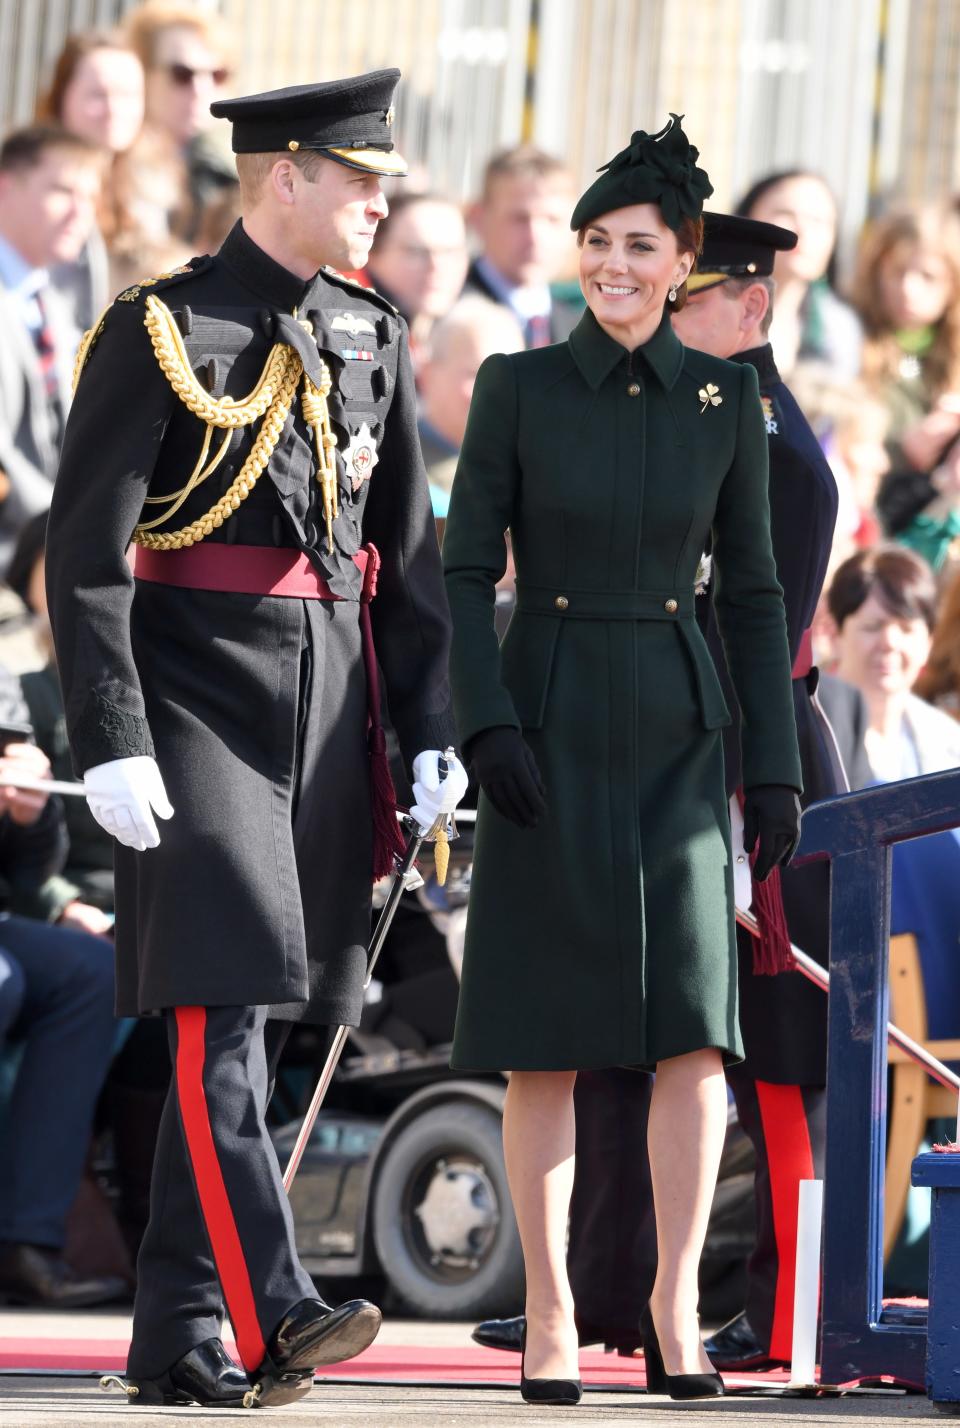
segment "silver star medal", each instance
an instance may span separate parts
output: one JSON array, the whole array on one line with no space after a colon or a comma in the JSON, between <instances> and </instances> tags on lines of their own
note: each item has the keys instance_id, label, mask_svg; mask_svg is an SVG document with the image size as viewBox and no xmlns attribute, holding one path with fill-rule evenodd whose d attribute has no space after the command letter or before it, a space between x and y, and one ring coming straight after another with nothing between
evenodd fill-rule
<instances>
[{"instance_id":1,"label":"silver star medal","mask_svg":"<svg viewBox=\"0 0 960 1428\"><path fill-rule=\"evenodd\" d=\"M342 454L347 471L351 478L353 494L356 495L364 481L370 478L373 468L379 460L376 447L376 442L372 435L369 424L365 421L357 432L353 433L349 444Z\"/></svg>"}]
</instances>

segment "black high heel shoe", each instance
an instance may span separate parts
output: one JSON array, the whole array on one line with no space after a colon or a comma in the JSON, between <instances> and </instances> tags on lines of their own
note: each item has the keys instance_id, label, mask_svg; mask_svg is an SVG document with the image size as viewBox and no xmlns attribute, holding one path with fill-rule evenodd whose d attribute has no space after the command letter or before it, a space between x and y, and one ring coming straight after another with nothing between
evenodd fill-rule
<instances>
[{"instance_id":1,"label":"black high heel shoe","mask_svg":"<svg viewBox=\"0 0 960 1428\"><path fill-rule=\"evenodd\" d=\"M526 1337L526 1324L524 1324L521 1339L521 1377L520 1388L521 1396L525 1402L561 1406L574 1406L580 1402L582 1395L582 1384L580 1380L533 1378L526 1378L524 1368Z\"/></svg>"},{"instance_id":2,"label":"black high heel shoe","mask_svg":"<svg viewBox=\"0 0 960 1428\"><path fill-rule=\"evenodd\" d=\"M702 1374L668 1375L665 1370L651 1311L649 1305L641 1317L641 1330L643 1334L647 1392L658 1394L668 1394L672 1400L684 1400L723 1395L726 1391L719 1373Z\"/></svg>"}]
</instances>

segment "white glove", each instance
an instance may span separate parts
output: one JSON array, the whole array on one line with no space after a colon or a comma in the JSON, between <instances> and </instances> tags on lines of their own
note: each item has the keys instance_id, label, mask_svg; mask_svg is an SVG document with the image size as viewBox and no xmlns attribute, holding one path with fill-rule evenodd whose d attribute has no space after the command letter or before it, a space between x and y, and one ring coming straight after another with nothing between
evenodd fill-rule
<instances>
[{"instance_id":1,"label":"white glove","mask_svg":"<svg viewBox=\"0 0 960 1428\"><path fill-rule=\"evenodd\" d=\"M154 815L168 820L173 814L156 761L150 756L134 756L111 761L89 768L84 777L88 806L97 822L122 844L140 851L158 846L160 837Z\"/></svg>"},{"instance_id":2,"label":"white glove","mask_svg":"<svg viewBox=\"0 0 960 1428\"><path fill-rule=\"evenodd\" d=\"M445 778L441 782L439 762L443 756L439 750L426 750L417 755L413 763L414 784L413 789L414 803L410 810L411 815L424 831L428 831L439 816L452 813L465 795L468 785L468 776L462 764L456 756L451 756L447 761L448 766Z\"/></svg>"}]
</instances>

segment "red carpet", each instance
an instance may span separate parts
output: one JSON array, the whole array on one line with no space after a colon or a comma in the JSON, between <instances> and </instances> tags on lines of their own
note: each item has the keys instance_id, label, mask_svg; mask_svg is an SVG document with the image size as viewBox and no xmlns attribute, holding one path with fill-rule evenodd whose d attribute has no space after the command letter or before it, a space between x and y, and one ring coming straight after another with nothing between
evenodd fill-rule
<instances>
[{"instance_id":1,"label":"red carpet","mask_svg":"<svg viewBox=\"0 0 960 1428\"><path fill-rule=\"evenodd\" d=\"M363 1354L346 1363L325 1368L320 1379L408 1383L516 1386L520 1365L517 1356L479 1347L447 1348L374 1345ZM86 1339L63 1340L7 1337L0 1339L0 1373L18 1370L73 1370L90 1374L124 1371L128 1343L124 1340ZM625 1389L645 1387L643 1360L617 1357L592 1350L581 1351L581 1372L585 1384ZM772 1387L787 1383L787 1371L779 1370L762 1373L723 1375L727 1388ZM228 1342L228 1351L235 1355L234 1346Z\"/></svg>"}]
</instances>

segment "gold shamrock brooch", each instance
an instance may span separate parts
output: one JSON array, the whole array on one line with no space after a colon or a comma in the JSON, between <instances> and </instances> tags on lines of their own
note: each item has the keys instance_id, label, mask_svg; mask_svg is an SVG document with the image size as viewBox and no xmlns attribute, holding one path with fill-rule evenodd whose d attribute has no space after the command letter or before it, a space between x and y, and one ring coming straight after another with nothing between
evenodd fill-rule
<instances>
[{"instance_id":1,"label":"gold shamrock brooch","mask_svg":"<svg viewBox=\"0 0 960 1428\"><path fill-rule=\"evenodd\" d=\"M719 406L723 400L720 394L717 386L709 382L706 386L701 388L698 393L699 400L703 403L700 409L701 415L706 410L708 406Z\"/></svg>"}]
</instances>

